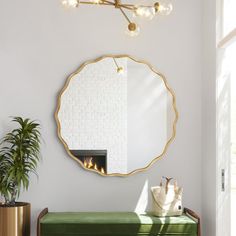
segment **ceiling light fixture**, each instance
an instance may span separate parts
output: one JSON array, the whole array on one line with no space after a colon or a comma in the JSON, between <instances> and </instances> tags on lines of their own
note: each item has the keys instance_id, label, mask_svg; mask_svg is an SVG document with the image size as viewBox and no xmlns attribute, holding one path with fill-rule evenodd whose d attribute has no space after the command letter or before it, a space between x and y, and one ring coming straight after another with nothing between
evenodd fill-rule
<instances>
[{"instance_id":1,"label":"ceiling light fixture","mask_svg":"<svg viewBox=\"0 0 236 236\"><path fill-rule=\"evenodd\" d=\"M115 58L113 56L113 60L115 64L117 69L117 73L119 74L123 74L124 72L124 68L121 66L119 66Z\"/></svg>"},{"instance_id":2,"label":"ceiling light fixture","mask_svg":"<svg viewBox=\"0 0 236 236\"><path fill-rule=\"evenodd\" d=\"M169 15L173 9L172 4L166 2L169 0L162 0L161 2L157 2L152 5L144 5L124 4L120 1L122 0L92 0L88 1L76 0L62 0L62 3L65 7L78 8L80 4L97 5L109 6L113 6L117 9L119 9L122 14L128 22L128 25L127 30L130 36L135 36L139 34L140 29L138 25L134 21L129 18L125 11L131 11L134 18L135 17L142 17L150 20L154 18L154 16L159 14L162 15Z\"/></svg>"}]
</instances>

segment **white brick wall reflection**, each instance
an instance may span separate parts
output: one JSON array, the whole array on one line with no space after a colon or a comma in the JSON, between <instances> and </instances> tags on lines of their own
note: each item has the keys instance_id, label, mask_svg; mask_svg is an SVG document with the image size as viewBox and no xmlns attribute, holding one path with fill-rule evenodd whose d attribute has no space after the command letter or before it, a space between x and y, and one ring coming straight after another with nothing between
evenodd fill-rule
<instances>
[{"instance_id":1,"label":"white brick wall reflection","mask_svg":"<svg viewBox=\"0 0 236 236\"><path fill-rule=\"evenodd\" d=\"M117 73L115 64L112 59L105 59L100 62L86 66L78 75L74 76L62 97L61 108L58 115L61 123L61 133L63 138L71 149L94 149L98 150L102 149L106 149L108 154L107 165L108 169L107 170L108 173L127 173L127 81L126 74L121 75ZM118 63L124 67L124 71L127 71L126 68L127 59L117 59Z\"/></svg>"}]
</instances>

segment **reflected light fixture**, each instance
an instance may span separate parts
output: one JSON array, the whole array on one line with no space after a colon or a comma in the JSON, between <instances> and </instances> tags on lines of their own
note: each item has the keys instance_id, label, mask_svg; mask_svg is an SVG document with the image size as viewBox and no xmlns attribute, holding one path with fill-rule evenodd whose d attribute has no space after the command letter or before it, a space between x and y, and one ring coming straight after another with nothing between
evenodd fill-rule
<instances>
[{"instance_id":1,"label":"reflected light fixture","mask_svg":"<svg viewBox=\"0 0 236 236\"><path fill-rule=\"evenodd\" d=\"M132 14L133 18L140 17L145 18L149 20L153 19L155 15L169 15L171 12L173 8L171 3L167 2L169 0L162 0L157 2L152 5L137 5L125 3L124 5L121 1L122 0L90 0L86 1L78 0L62 0L62 5L69 8L77 8L82 4L93 5L112 6L119 10L128 22L127 31L127 33L131 36L137 36L139 33L140 29L138 25L132 20L128 16L127 11L132 12Z\"/></svg>"},{"instance_id":2,"label":"reflected light fixture","mask_svg":"<svg viewBox=\"0 0 236 236\"><path fill-rule=\"evenodd\" d=\"M115 64L117 69L117 73L119 74L123 74L124 72L124 68L121 66L119 66L115 58L113 56L113 60Z\"/></svg>"}]
</instances>

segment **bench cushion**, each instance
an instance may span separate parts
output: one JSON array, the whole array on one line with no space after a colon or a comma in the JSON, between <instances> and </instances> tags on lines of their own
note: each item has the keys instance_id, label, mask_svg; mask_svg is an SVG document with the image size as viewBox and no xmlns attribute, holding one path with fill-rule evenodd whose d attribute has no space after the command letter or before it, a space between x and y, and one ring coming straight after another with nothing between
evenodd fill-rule
<instances>
[{"instance_id":1,"label":"bench cushion","mask_svg":"<svg viewBox=\"0 0 236 236\"><path fill-rule=\"evenodd\" d=\"M41 236L65 236L63 235L72 236L137 236L155 236L160 235L164 236L168 235L175 236L175 235L182 236L186 235L191 236L197 236L197 223L188 216L184 215L177 217L155 217L148 213L146 214L137 214L133 212L94 212L68 213L62 212L64 213L48 213L40 220L41 230Z\"/></svg>"}]
</instances>

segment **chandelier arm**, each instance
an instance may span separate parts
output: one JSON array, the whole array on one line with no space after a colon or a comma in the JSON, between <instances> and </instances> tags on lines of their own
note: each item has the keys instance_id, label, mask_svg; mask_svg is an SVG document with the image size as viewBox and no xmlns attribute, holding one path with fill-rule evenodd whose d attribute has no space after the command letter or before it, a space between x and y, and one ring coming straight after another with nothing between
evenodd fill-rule
<instances>
[{"instance_id":1,"label":"chandelier arm","mask_svg":"<svg viewBox=\"0 0 236 236\"><path fill-rule=\"evenodd\" d=\"M122 4L124 3L120 4L120 5L129 6L134 6L134 4Z\"/></svg>"},{"instance_id":2,"label":"chandelier arm","mask_svg":"<svg viewBox=\"0 0 236 236\"><path fill-rule=\"evenodd\" d=\"M113 56L113 60L118 70L119 66L117 62Z\"/></svg>"},{"instance_id":3,"label":"chandelier arm","mask_svg":"<svg viewBox=\"0 0 236 236\"><path fill-rule=\"evenodd\" d=\"M123 4L122 5L121 3L120 8L124 8L128 10L134 10L137 8L134 6Z\"/></svg>"},{"instance_id":4,"label":"chandelier arm","mask_svg":"<svg viewBox=\"0 0 236 236\"><path fill-rule=\"evenodd\" d=\"M121 12L125 18L129 23L132 23L130 19L129 19L127 15L121 7L119 8Z\"/></svg>"},{"instance_id":5,"label":"chandelier arm","mask_svg":"<svg viewBox=\"0 0 236 236\"><path fill-rule=\"evenodd\" d=\"M102 3L108 3L112 5L115 5L115 3L107 0L102 0ZM100 4L101 4L101 3L100 2Z\"/></svg>"},{"instance_id":6,"label":"chandelier arm","mask_svg":"<svg viewBox=\"0 0 236 236\"><path fill-rule=\"evenodd\" d=\"M112 3L107 3L103 2L105 3L100 3L98 4L93 2L81 1L80 0L80 4L94 5L101 5L110 6L114 6L114 4Z\"/></svg>"},{"instance_id":7,"label":"chandelier arm","mask_svg":"<svg viewBox=\"0 0 236 236\"><path fill-rule=\"evenodd\" d=\"M137 9L139 7L153 7L153 5L140 5L136 6L133 4L126 4L120 3L122 4L118 4L122 7L129 7L133 9Z\"/></svg>"},{"instance_id":8,"label":"chandelier arm","mask_svg":"<svg viewBox=\"0 0 236 236\"><path fill-rule=\"evenodd\" d=\"M88 1L81 1L78 3L82 4L95 5L108 5L115 6L115 3L110 1L104 0L102 2L98 3L96 3ZM130 4L120 4L118 5L120 9L121 7L129 10L134 10L138 8L134 5ZM151 7L153 6L147 5L139 5L139 7Z\"/></svg>"}]
</instances>

